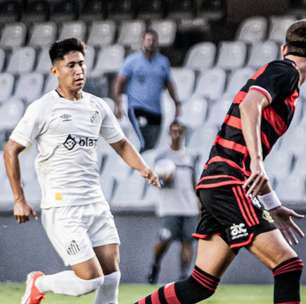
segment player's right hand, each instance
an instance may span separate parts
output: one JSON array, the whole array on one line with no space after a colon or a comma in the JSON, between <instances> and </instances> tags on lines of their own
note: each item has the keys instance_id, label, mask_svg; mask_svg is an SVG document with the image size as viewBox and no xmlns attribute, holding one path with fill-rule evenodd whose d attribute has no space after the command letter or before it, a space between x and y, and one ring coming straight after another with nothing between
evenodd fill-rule
<instances>
[{"instance_id":1,"label":"player's right hand","mask_svg":"<svg viewBox=\"0 0 306 304\"><path fill-rule=\"evenodd\" d=\"M265 170L264 165L262 160L252 160L250 165L251 173L250 177L247 179L243 186L243 187L247 192L246 194L251 197L255 197L259 194L260 194L262 190L267 184L269 180Z\"/></svg>"},{"instance_id":2,"label":"player's right hand","mask_svg":"<svg viewBox=\"0 0 306 304\"><path fill-rule=\"evenodd\" d=\"M304 218L304 215L299 214L293 210L285 207L284 206L280 206L276 208L269 211L269 212L273 219L276 227L280 230L284 237L290 245L297 244L298 244L298 236L300 237L304 237L304 233L303 232L300 228L293 220L293 218L299 219Z\"/></svg>"},{"instance_id":3,"label":"player's right hand","mask_svg":"<svg viewBox=\"0 0 306 304\"><path fill-rule=\"evenodd\" d=\"M20 223L24 223L30 220L30 216L37 220L38 218L38 217L35 211L29 204L24 201L17 201L19 202L15 202L13 211L17 222L20 224Z\"/></svg>"},{"instance_id":4,"label":"player's right hand","mask_svg":"<svg viewBox=\"0 0 306 304\"><path fill-rule=\"evenodd\" d=\"M159 188L161 187L158 176L156 174L153 170L147 167L140 171L141 176L143 176L148 182L150 184Z\"/></svg>"}]
</instances>

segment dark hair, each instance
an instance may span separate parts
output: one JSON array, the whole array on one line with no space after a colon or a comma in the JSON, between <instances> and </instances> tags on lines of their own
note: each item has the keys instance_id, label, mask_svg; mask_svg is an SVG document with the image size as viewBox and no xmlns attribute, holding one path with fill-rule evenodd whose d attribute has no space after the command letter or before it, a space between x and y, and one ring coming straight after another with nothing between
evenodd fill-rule
<instances>
[{"instance_id":1,"label":"dark hair","mask_svg":"<svg viewBox=\"0 0 306 304\"><path fill-rule=\"evenodd\" d=\"M306 57L306 19L302 19L292 24L288 29L286 35L286 44L288 48L288 52L287 55L293 55L297 56Z\"/></svg>"},{"instance_id":2,"label":"dark hair","mask_svg":"<svg viewBox=\"0 0 306 304\"><path fill-rule=\"evenodd\" d=\"M80 40L76 38L69 38L60 41L56 41L56 42L52 44L49 50L49 55L52 63L53 63L57 60L62 60L66 54L72 51L76 51L81 52L84 56L85 54L85 43Z\"/></svg>"},{"instance_id":3,"label":"dark hair","mask_svg":"<svg viewBox=\"0 0 306 304\"><path fill-rule=\"evenodd\" d=\"M173 126L178 126L183 128L183 132L184 131L186 130L186 126L178 120L176 118L174 121L173 120L169 126L169 130L170 132Z\"/></svg>"},{"instance_id":4,"label":"dark hair","mask_svg":"<svg viewBox=\"0 0 306 304\"><path fill-rule=\"evenodd\" d=\"M155 36L157 38L158 38L158 34L157 31L156 31L153 29L146 29L143 34L143 38L148 34Z\"/></svg>"}]
</instances>

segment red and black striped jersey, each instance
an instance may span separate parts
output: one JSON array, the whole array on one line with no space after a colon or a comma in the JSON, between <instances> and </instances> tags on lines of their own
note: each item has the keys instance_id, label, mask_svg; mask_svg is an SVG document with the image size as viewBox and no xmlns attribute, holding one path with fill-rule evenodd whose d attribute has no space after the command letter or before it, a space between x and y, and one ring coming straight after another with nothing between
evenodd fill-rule
<instances>
[{"instance_id":1,"label":"red and black striped jersey","mask_svg":"<svg viewBox=\"0 0 306 304\"><path fill-rule=\"evenodd\" d=\"M197 189L206 188L211 188L233 184L242 184L250 174L250 158L242 132L239 105L242 102L249 90L255 90L263 94L268 99L269 105L262 111L261 130L261 137L263 157L266 157L279 137L283 135L288 128L294 113L296 100L299 94L299 73L292 61L286 59L271 62L258 69L235 96L219 132L216 137L208 160L205 165Z\"/></svg>"}]
</instances>

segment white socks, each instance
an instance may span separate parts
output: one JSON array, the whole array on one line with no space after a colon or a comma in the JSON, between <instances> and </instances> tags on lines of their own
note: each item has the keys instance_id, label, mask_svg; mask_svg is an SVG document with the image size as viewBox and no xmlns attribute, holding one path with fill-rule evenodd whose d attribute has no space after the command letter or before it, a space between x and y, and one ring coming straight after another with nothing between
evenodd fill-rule
<instances>
[{"instance_id":1,"label":"white socks","mask_svg":"<svg viewBox=\"0 0 306 304\"><path fill-rule=\"evenodd\" d=\"M120 281L121 275L120 271L118 271L104 276L104 284L98 287L97 291L96 292L96 298L94 304L117 304L118 302L118 289Z\"/></svg>"},{"instance_id":2,"label":"white socks","mask_svg":"<svg viewBox=\"0 0 306 304\"><path fill-rule=\"evenodd\" d=\"M36 285L40 291L45 292L52 291L50 292L61 294L73 296L79 296L90 292L96 289L102 285L104 281L104 277L100 277L95 279L89 280L85 280L81 279L72 271L65 271L50 275L44 275L36 280Z\"/></svg>"}]
</instances>

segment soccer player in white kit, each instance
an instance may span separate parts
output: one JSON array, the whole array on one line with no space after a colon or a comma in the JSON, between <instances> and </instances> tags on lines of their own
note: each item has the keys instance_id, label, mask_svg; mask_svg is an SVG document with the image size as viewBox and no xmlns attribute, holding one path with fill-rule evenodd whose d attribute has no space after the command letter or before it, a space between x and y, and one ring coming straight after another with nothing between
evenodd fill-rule
<instances>
[{"instance_id":1,"label":"soccer player in white kit","mask_svg":"<svg viewBox=\"0 0 306 304\"><path fill-rule=\"evenodd\" d=\"M42 193L41 205L42 211L42 223L50 241L66 265L70 265L72 269L47 276L41 272L33 272L28 275L25 293L22 299L22 304L39 304L48 292L77 296L96 290L95 304L117 303L117 292L120 279L119 260L119 237L111 212L100 187L96 149L97 140L101 135L130 167L138 171L151 184L159 186L158 178L125 137L117 121L106 103L100 98L82 91L86 79L85 50L84 43L74 37L56 42L52 45L49 52L52 64L51 73L58 78L58 87L32 103L12 133L4 149L4 156L7 173L14 196L14 214L18 223L25 223L31 216L38 217L25 198L21 182L18 155L27 147L36 141L38 148L38 155L36 161L36 170Z\"/></svg>"}]
</instances>

